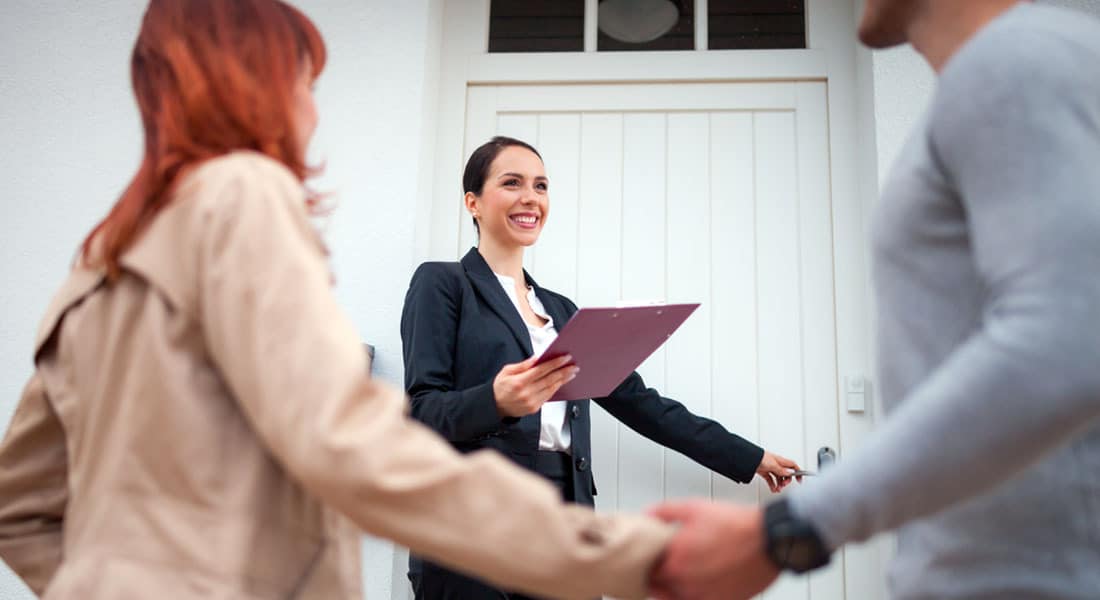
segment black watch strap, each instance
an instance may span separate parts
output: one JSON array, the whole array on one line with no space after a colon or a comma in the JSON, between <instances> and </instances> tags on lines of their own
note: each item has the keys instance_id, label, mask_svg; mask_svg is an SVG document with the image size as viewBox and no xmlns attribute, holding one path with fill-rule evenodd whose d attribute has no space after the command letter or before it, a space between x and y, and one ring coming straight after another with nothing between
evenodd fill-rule
<instances>
[{"instance_id":1,"label":"black watch strap","mask_svg":"<svg viewBox=\"0 0 1100 600\"><path fill-rule=\"evenodd\" d=\"M830 553L820 536L809 522L794 515L786 498L766 506L764 519L767 555L778 568L798 573L802 573L825 566L830 562Z\"/></svg>"}]
</instances>

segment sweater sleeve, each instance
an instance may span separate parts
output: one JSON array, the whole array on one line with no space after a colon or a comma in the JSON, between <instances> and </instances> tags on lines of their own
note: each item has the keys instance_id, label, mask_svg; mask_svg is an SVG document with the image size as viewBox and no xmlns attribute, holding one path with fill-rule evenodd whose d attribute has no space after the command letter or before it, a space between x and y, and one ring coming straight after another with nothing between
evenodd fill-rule
<instances>
[{"instance_id":1,"label":"sweater sleeve","mask_svg":"<svg viewBox=\"0 0 1100 600\"><path fill-rule=\"evenodd\" d=\"M1100 123L1100 87L1095 76L1084 77L1078 72L1082 59L1071 43L1046 33L1016 27L1011 44L1003 37L960 50L942 75L927 134L936 166L957 196L965 212L973 268L987 294L979 326L922 383L914 388L865 446L793 496L794 509L815 523L831 546L864 539L988 491L1016 475L1096 422L1100 412L1100 276ZM960 459L981 468L959 468Z\"/></svg>"}]
</instances>

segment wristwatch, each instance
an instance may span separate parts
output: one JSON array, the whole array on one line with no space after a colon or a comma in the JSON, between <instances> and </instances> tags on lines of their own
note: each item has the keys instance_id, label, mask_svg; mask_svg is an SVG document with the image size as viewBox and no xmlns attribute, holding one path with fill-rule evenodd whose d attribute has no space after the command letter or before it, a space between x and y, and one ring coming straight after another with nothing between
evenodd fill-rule
<instances>
[{"instance_id":1,"label":"wristwatch","mask_svg":"<svg viewBox=\"0 0 1100 600\"><path fill-rule=\"evenodd\" d=\"M779 568L797 573L802 573L825 566L829 563L831 554L814 528L809 522L793 514L787 499L782 499L767 506L764 515L764 524L767 557Z\"/></svg>"}]
</instances>

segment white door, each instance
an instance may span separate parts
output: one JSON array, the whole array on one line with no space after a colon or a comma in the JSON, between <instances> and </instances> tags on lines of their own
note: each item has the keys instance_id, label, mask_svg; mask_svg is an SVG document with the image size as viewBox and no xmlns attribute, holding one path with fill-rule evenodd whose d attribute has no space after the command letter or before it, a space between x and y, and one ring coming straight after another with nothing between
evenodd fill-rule
<instances>
[{"instance_id":1,"label":"white door","mask_svg":"<svg viewBox=\"0 0 1100 600\"><path fill-rule=\"evenodd\" d=\"M828 130L825 83L812 82L489 85L470 85L466 104L465 155L497 133L530 141L543 155L550 180L550 214L541 239L528 257L528 268L538 283L573 298L580 306L653 299L702 303L702 307L640 371L649 385L763 446L814 469L819 446L838 447L836 327ZM667 498L708 497L757 504L771 494L759 480L748 486L736 484L640 436L595 407L592 444L598 508L637 510ZM809 578L786 578L763 596L776 599L844 598L843 559L840 555L829 569ZM461 219L458 254L476 243L469 219Z\"/></svg>"}]
</instances>

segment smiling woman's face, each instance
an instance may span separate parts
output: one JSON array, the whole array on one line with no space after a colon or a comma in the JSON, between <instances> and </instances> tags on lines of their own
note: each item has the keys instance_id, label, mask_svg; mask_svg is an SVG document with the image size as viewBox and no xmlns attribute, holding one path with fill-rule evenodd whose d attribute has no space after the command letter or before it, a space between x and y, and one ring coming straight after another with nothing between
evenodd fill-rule
<instances>
[{"instance_id":1,"label":"smiling woman's face","mask_svg":"<svg viewBox=\"0 0 1100 600\"><path fill-rule=\"evenodd\" d=\"M467 192L465 200L467 209L478 221L481 238L501 247L530 246L536 242L549 214L548 181L542 161L536 154L521 146L510 146L503 149L492 162L480 196Z\"/></svg>"}]
</instances>

